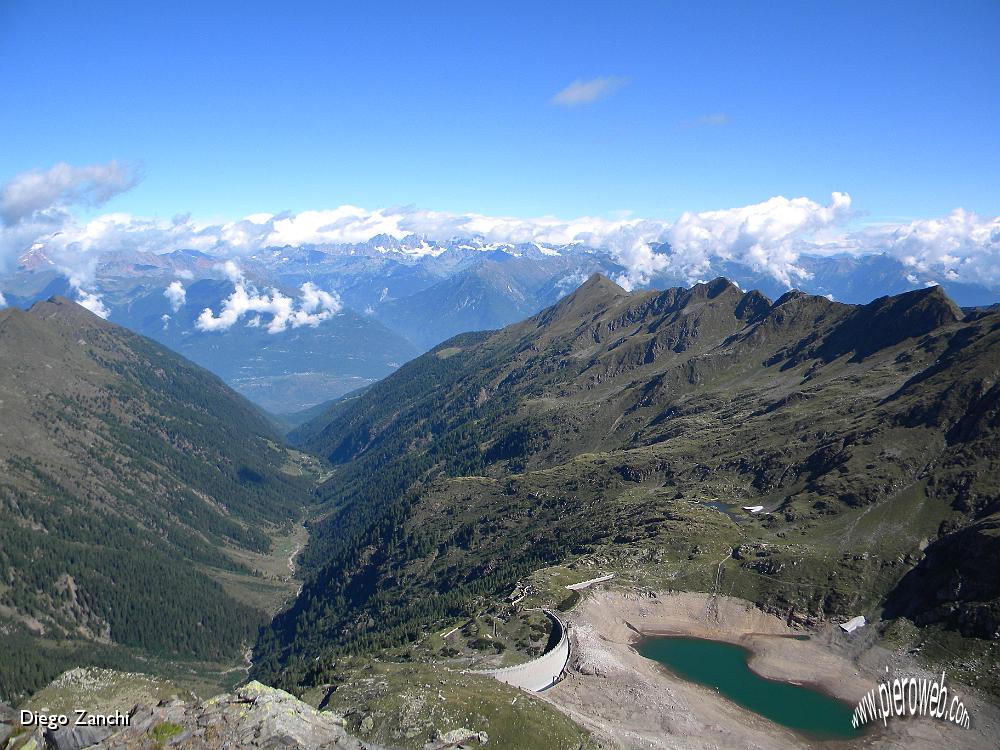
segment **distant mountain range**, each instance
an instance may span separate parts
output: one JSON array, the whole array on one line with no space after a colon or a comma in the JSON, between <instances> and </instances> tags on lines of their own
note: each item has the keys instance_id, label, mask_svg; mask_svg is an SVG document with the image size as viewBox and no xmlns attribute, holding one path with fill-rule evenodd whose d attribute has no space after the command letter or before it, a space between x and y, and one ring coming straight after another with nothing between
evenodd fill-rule
<instances>
[{"instance_id":1,"label":"distant mountain range","mask_svg":"<svg viewBox=\"0 0 1000 750\"><path fill-rule=\"evenodd\" d=\"M481 238L437 242L414 236L399 239L383 234L363 243L274 248L238 258L228 272L222 265L226 258L191 249L165 253L112 251L97 256L86 291L98 294L113 320L166 344L224 378L233 387L272 413L289 413L304 409L381 379L410 358L460 332L501 328L551 305L596 272L617 278L626 271L610 250L579 245L549 246L533 243L491 243ZM804 291L849 303L865 303L877 297L937 284L962 307L991 305L1000 301L1000 289L959 283L917 271L886 255L844 256L802 256L798 264L812 275L799 284ZM338 295L342 311L317 325L292 328L276 333L247 327L255 319L247 315L225 330L200 331L195 323L205 307L217 314L235 286L229 277L235 267L263 293L272 288L293 299L305 282ZM7 276L0 276L0 289L8 304L24 307L55 294L77 296L64 270L39 250L29 250ZM745 289L757 289L777 299L788 287L762 271L718 258L699 272L705 279L723 275ZM665 288L691 283L681 274L659 273L648 277L648 287ZM173 282L184 288L186 298L175 310L163 293ZM670 257L670 246L653 244L653 252Z\"/></svg>"}]
</instances>

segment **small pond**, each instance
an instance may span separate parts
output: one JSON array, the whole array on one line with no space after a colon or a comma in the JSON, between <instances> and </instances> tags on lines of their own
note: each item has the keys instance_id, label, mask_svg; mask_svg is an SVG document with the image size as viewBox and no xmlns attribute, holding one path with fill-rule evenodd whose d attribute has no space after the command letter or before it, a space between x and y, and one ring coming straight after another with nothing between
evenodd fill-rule
<instances>
[{"instance_id":1,"label":"small pond","mask_svg":"<svg viewBox=\"0 0 1000 750\"><path fill-rule=\"evenodd\" d=\"M729 643L686 637L657 637L645 640L637 648L640 654L661 664L680 677L715 689L723 696L745 708L774 722L817 739L848 739L860 736L863 732L852 727L853 707L830 697L816 689L764 678L752 671L748 666L749 650Z\"/></svg>"}]
</instances>

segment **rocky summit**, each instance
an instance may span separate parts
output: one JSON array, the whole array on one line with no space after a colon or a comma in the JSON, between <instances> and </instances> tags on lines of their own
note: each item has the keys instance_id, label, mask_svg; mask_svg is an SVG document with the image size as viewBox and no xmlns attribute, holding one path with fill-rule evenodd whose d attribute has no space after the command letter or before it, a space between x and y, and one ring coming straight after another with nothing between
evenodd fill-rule
<instances>
[{"instance_id":1,"label":"rocky summit","mask_svg":"<svg viewBox=\"0 0 1000 750\"><path fill-rule=\"evenodd\" d=\"M236 750L246 748L277 750L375 750L376 746L363 743L346 732L342 718L332 712L316 710L288 693L251 681L231 694L222 694L203 702L189 702L179 699L161 701L156 705L136 705L128 713L128 727L75 727L71 725L53 731L40 728L26 731L18 730L0 746L4 750L40 750L47 747L56 750L81 750L88 747L97 750L136 750L147 748L174 748L192 750Z\"/></svg>"}]
</instances>

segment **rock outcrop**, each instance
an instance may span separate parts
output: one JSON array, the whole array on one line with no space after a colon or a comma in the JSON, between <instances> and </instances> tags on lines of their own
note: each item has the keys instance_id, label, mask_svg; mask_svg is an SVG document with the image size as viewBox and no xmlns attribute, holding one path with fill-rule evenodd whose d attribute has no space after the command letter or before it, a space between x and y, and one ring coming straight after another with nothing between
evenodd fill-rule
<instances>
[{"instance_id":1,"label":"rock outcrop","mask_svg":"<svg viewBox=\"0 0 1000 750\"><path fill-rule=\"evenodd\" d=\"M14 729L14 736L0 743L2 750L41 750L48 747L57 750L130 750L172 748L187 750L242 750L246 748L277 750L376 750L348 734L343 725L343 719L332 712L316 710L288 693L253 681L237 689L234 694L223 694L202 702L164 701L155 706L137 705L129 713L129 722L127 727L65 727L56 731Z\"/></svg>"}]
</instances>

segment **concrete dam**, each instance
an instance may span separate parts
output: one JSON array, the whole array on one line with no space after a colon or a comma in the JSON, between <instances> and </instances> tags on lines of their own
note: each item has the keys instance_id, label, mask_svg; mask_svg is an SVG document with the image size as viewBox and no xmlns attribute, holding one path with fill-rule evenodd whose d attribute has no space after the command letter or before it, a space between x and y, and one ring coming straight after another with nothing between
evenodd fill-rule
<instances>
[{"instance_id":1,"label":"concrete dam","mask_svg":"<svg viewBox=\"0 0 1000 750\"><path fill-rule=\"evenodd\" d=\"M569 659L570 647L567 627L556 614L548 610L542 610L552 622L560 637L555 646L540 656L528 662L508 667L486 670L477 670L472 673L489 675L500 681L510 685L535 692L540 692L557 683Z\"/></svg>"}]
</instances>

